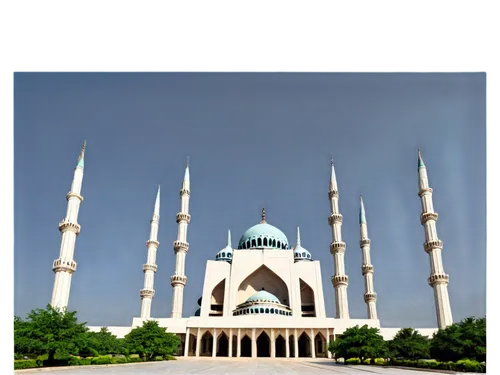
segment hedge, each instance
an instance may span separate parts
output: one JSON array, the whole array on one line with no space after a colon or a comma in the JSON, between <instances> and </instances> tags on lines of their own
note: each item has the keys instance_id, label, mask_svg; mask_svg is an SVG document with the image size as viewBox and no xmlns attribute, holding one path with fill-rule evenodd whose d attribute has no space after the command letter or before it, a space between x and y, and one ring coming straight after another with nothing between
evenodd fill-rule
<instances>
[{"instance_id":1,"label":"hedge","mask_svg":"<svg viewBox=\"0 0 500 375\"><path fill-rule=\"evenodd\" d=\"M381 366L388 365L422 368L458 371L470 372L485 373L486 371L486 365L473 360L464 359L456 362L439 362L435 360L404 360L392 359L387 362L383 358L370 359L366 359L362 361L358 358L351 358L344 361L344 364L349 365L357 365L364 364L366 365L373 364Z\"/></svg>"},{"instance_id":2,"label":"hedge","mask_svg":"<svg viewBox=\"0 0 500 375\"><path fill-rule=\"evenodd\" d=\"M132 363L145 362L145 360L137 355L132 355L128 357L119 357L103 356L82 358L77 356L73 356L65 359L57 359L50 362L42 356L37 359L17 360L14 361L14 370L40 367L61 366L76 366L95 365L118 364ZM175 356L169 355L163 356L165 357L158 356L153 359L155 361L172 360L176 360Z\"/></svg>"}]
</instances>

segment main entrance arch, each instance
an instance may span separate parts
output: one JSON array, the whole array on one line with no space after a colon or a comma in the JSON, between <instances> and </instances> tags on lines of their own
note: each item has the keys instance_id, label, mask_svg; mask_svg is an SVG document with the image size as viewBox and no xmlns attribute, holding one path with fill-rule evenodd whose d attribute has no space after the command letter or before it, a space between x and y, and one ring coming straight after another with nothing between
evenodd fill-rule
<instances>
[{"instance_id":1,"label":"main entrance arch","mask_svg":"<svg viewBox=\"0 0 500 375\"><path fill-rule=\"evenodd\" d=\"M253 272L242 281L238 288L237 305L238 305L246 301L250 296L263 289L277 297L282 304L289 306L289 294L287 285L278 275L266 266L262 265Z\"/></svg>"}]
</instances>

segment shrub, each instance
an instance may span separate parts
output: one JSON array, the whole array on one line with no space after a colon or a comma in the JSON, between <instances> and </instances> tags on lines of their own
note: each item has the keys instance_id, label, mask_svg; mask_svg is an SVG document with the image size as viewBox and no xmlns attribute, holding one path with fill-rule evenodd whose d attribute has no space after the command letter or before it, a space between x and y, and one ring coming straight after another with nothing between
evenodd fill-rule
<instances>
[{"instance_id":1,"label":"shrub","mask_svg":"<svg viewBox=\"0 0 500 375\"><path fill-rule=\"evenodd\" d=\"M363 360L363 364L370 365L371 361L371 360L372 359L368 358Z\"/></svg>"},{"instance_id":2,"label":"shrub","mask_svg":"<svg viewBox=\"0 0 500 375\"><path fill-rule=\"evenodd\" d=\"M144 362L144 360L138 356L135 356L131 355L128 360L131 363L140 362Z\"/></svg>"},{"instance_id":3,"label":"shrub","mask_svg":"<svg viewBox=\"0 0 500 375\"><path fill-rule=\"evenodd\" d=\"M14 363L14 370L22 369L26 369L31 368L40 367L42 363L41 362L40 360L30 359L26 360L15 360Z\"/></svg>"},{"instance_id":4,"label":"shrub","mask_svg":"<svg viewBox=\"0 0 500 375\"><path fill-rule=\"evenodd\" d=\"M156 356L152 359L155 361L163 361L163 357L161 356Z\"/></svg>"},{"instance_id":5,"label":"shrub","mask_svg":"<svg viewBox=\"0 0 500 375\"><path fill-rule=\"evenodd\" d=\"M111 358L108 356L99 356L101 357L92 358L91 363L92 365L96 365L111 364Z\"/></svg>"},{"instance_id":6,"label":"shrub","mask_svg":"<svg viewBox=\"0 0 500 375\"><path fill-rule=\"evenodd\" d=\"M350 358L345 361L345 364L350 365L354 365L361 364L361 360L358 358Z\"/></svg>"},{"instance_id":7,"label":"shrub","mask_svg":"<svg viewBox=\"0 0 500 375\"><path fill-rule=\"evenodd\" d=\"M375 358L374 360L374 364L377 365L385 365L385 360L382 358Z\"/></svg>"},{"instance_id":8,"label":"shrub","mask_svg":"<svg viewBox=\"0 0 500 375\"><path fill-rule=\"evenodd\" d=\"M123 357L113 357L115 358L111 358L111 363L113 364L117 364L128 363L128 362L127 358Z\"/></svg>"},{"instance_id":9,"label":"shrub","mask_svg":"<svg viewBox=\"0 0 500 375\"><path fill-rule=\"evenodd\" d=\"M169 354L165 356L165 360L176 360L176 357L172 355L170 355Z\"/></svg>"}]
</instances>

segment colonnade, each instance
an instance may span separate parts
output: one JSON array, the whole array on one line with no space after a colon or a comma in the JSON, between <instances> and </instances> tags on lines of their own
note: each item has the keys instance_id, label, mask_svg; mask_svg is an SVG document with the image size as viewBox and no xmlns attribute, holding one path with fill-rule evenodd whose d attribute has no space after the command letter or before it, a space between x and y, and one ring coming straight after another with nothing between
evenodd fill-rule
<instances>
[{"instance_id":1,"label":"colonnade","mask_svg":"<svg viewBox=\"0 0 500 375\"><path fill-rule=\"evenodd\" d=\"M313 358L320 357L331 358L331 354L328 350L328 342L336 339L334 329L324 328L215 328L194 328L188 327L184 338L182 352L184 356L239 357L269 357L273 358L280 357L290 358L309 357Z\"/></svg>"}]
</instances>

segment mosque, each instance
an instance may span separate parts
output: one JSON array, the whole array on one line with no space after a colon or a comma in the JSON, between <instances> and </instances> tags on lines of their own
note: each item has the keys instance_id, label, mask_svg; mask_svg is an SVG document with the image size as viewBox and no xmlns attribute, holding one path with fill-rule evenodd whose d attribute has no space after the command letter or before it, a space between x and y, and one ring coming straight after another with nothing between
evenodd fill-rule
<instances>
[{"instance_id":1,"label":"mosque","mask_svg":"<svg viewBox=\"0 0 500 375\"><path fill-rule=\"evenodd\" d=\"M336 317L326 317L320 264L302 244L298 227L293 246L282 231L268 222L263 208L260 222L250 227L240 238L235 249L228 231L227 245L218 251L213 260L207 260L202 296L198 300L199 308L193 316L183 316L183 293L187 280L184 270L189 247L187 232L191 217L189 212L190 188L189 167L187 163L180 193L181 209L176 216L178 235L172 246L176 255L175 270L170 280L173 288L171 317L150 317L151 305L155 295L154 277L157 270L156 257L160 216L160 187L158 191L151 220L146 262L143 266L144 284L140 291L141 303L141 316L133 318L131 326L107 328L118 337L122 337L144 321L154 319L163 327L179 336L182 342L178 354L185 356L239 357L332 357L327 348L328 341L334 340L348 328L357 325L366 325L378 328L385 339L391 339L400 328L382 328L378 319L373 278L374 269L370 259L370 242L364 205L361 196L359 218L362 259L361 272L365 281L364 299L367 309L367 319L350 319L347 294L348 278L345 272L344 259L346 244L342 239L342 216L339 210L339 196L334 166L332 158L328 194L331 215L327 218L332 232L332 241L329 245L335 271L331 279L335 294ZM426 169L419 149L418 156L419 195L422 203L421 221L425 234L424 249L430 256L431 274L428 281L434 292L438 328L443 328L453 323L448 295L448 276L444 271L441 254L442 242L437 238L436 223L439 215L433 209L432 190L429 186ZM66 196L68 203L66 217L58 224L62 235L60 257L53 262L55 277L51 306L67 307L72 275L76 270L76 263L73 259L76 238L81 230L77 220L79 208L82 201L81 191L84 168L85 142L75 169L70 192ZM431 336L437 329L418 329L422 335ZM90 330L97 331L102 327L92 326Z\"/></svg>"}]
</instances>

